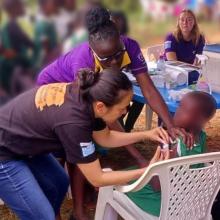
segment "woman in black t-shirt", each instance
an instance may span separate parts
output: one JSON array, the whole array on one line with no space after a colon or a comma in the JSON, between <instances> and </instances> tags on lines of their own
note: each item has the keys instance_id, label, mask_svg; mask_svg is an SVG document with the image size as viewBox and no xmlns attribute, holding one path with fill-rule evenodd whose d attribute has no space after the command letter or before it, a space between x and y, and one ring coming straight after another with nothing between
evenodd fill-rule
<instances>
[{"instance_id":1,"label":"woman in black t-shirt","mask_svg":"<svg viewBox=\"0 0 220 220\"><path fill-rule=\"evenodd\" d=\"M40 219L44 220L54 220L58 212L68 187L68 179L64 171L52 156L47 153L63 149L66 155L67 161L71 163L76 164L83 174L92 185L99 186L118 184L123 184L141 176L145 170L145 168L128 171L121 171L103 172L95 152L93 140L102 146L112 148L127 145L144 139L148 139L164 143L169 141L168 134L161 128L157 128L149 131L128 133L113 131L109 130L105 123L112 123L125 113L133 95L131 82L120 70L104 69L101 74L97 74L89 70L82 70L79 74L79 79L78 83L58 83L46 85L31 90L20 95L0 109L0 196L7 204L18 216L22 220L36 220ZM169 152L162 154L159 147L151 163L156 161L165 159L169 157Z\"/></svg>"}]
</instances>

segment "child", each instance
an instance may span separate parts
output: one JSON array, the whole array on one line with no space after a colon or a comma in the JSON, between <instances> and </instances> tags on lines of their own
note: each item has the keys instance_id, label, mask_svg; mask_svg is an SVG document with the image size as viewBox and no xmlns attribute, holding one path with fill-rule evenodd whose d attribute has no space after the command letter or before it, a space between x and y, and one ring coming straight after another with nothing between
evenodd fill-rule
<instances>
[{"instance_id":1,"label":"child","mask_svg":"<svg viewBox=\"0 0 220 220\"><path fill-rule=\"evenodd\" d=\"M3 4L3 8L6 13L8 17L8 21L5 24L2 29L1 36L1 45L4 52L2 57L0 70L1 74L1 85L6 92L11 93L11 80L14 74L14 70L18 67L23 68L21 69L26 69L31 67L32 57L30 56L29 49L34 49L34 45L27 35L18 24L18 18L24 15L25 12L23 2L20 0L4 0Z\"/></svg>"},{"instance_id":2,"label":"child","mask_svg":"<svg viewBox=\"0 0 220 220\"><path fill-rule=\"evenodd\" d=\"M57 1L55 0L38 0L39 4L40 12L36 18L35 33L35 42L36 46L35 53L35 59L38 62L37 67L39 68L44 64L48 63L54 59L59 54L58 45L57 35L53 19L53 16L57 13L58 9Z\"/></svg>"},{"instance_id":3,"label":"child","mask_svg":"<svg viewBox=\"0 0 220 220\"><path fill-rule=\"evenodd\" d=\"M185 145L181 139L177 145L177 149L173 151L176 152L176 156L184 156L198 154L206 152L206 134L203 130L205 125L214 115L216 111L216 103L213 97L207 93L196 91L186 94L181 101L180 105L176 112L174 116L174 121L176 126L183 128L187 131L193 134L195 138L195 142L194 146L192 150L187 149ZM155 190L153 185L147 184L144 188L139 191L127 193L127 196L139 207L146 212L154 216L160 216L161 196L160 191ZM198 167L202 164L194 165Z\"/></svg>"}]
</instances>

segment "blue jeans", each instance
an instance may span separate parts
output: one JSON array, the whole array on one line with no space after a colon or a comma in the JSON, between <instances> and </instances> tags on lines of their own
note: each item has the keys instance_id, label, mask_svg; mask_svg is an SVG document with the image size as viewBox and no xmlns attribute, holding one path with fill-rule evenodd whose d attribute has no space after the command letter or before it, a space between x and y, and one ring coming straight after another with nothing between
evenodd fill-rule
<instances>
[{"instance_id":1,"label":"blue jeans","mask_svg":"<svg viewBox=\"0 0 220 220\"><path fill-rule=\"evenodd\" d=\"M6 203L8 207L12 209L20 219L25 220L54 220L59 211L61 205L68 189L69 181L68 177L64 170L54 157L50 155L41 155L29 159L21 160L12 160L0 162L0 198Z\"/></svg>"}]
</instances>

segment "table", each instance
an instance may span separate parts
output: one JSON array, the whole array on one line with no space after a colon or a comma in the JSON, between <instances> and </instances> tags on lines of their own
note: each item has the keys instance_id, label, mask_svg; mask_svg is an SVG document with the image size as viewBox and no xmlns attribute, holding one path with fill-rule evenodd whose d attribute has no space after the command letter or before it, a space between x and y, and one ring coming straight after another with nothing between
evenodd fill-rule
<instances>
[{"instance_id":1,"label":"table","mask_svg":"<svg viewBox=\"0 0 220 220\"><path fill-rule=\"evenodd\" d=\"M157 88L164 100L170 112L175 112L179 105L179 102L169 99L169 90L165 88ZM136 85L133 85L133 93L134 91L133 100L134 100L141 103L146 104L148 103L142 94L140 87ZM151 110L148 105L146 108L146 129L150 129L151 128L152 114L152 110ZM217 109L220 109L220 94L216 93L212 93L212 95L215 99L217 104ZM185 88L187 88L187 86L180 86L174 89L175 90L179 90Z\"/></svg>"}]
</instances>

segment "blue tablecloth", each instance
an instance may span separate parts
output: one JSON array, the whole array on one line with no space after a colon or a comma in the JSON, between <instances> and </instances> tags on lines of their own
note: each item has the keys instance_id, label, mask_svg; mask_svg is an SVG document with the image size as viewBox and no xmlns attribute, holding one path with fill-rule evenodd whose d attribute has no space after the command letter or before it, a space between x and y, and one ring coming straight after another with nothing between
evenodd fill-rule
<instances>
[{"instance_id":1,"label":"blue tablecloth","mask_svg":"<svg viewBox=\"0 0 220 220\"><path fill-rule=\"evenodd\" d=\"M205 51L217 53L220 53L220 44L207 44L209 45L205 45L204 50Z\"/></svg>"},{"instance_id":2,"label":"blue tablecloth","mask_svg":"<svg viewBox=\"0 0 220 220\"><path fill-rule=\"evenodd\" d=\"M164 100L167 105L170 112L175 112L179 105L179 102L169 99L169 93L168 95L169 90L164 88L158 88L158 90L162 96ZM141 103L147 103L147 102L142 94L140 87L134 85L133 87L134 97L133 95L133 100L137 101ZM215 99L217 103L217 108L220 109L220 94L216 93L212 93L212 94ZM187 87L183 86L185 87L182 86L177 88L174 90L179 90Z\"/></svg>"}]
</instances>

